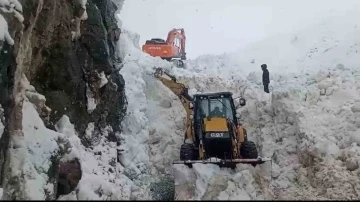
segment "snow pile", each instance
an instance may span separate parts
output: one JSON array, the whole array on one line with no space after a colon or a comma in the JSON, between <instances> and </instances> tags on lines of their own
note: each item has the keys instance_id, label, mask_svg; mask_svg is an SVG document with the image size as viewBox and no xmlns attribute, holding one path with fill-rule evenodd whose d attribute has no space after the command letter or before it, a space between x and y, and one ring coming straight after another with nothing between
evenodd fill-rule
<instances>
[{"instance_id":1,"label":"snow pile","mask_svg":"<svg viewBox=\"0 0 360 202\"><path fill-rule=\"evenodd\" d=\"M42 120L39 116L37 107L41 106L40 102L33 103L32 101L41 101L43 97L42 95L38 94L34 90L33 86L29 85L25 77L22 81L22 85L26 90L27 96L22 97L24 100L22 106L22 131L15 130L14 134L11 137L11 146L9 149L9 157L10 161L8 167L9 168L8 175L5 176L4 185L4 196L5 198L10 195L20 198L40 200L47 198L51 198L54 192L54 187L53 178L51 178L51 169L52 161L56 161L60 157L62 153L66 152L66 142L63 135L46 128ZM16 187L10 184L15 180L21 181L21 187ZM11 188L7 187L11 185Z\"/></svg>"},{"instance_id":2,"label":"snow pile","mask_svg":"<svg viewBox=\"0 0 360 202\"><path fill-rule=\"evenodd\" d=\"M19 0L0 0L0 11L4 13L13 13L13 15L17 18L20 23L22 23L24 19L22 15L22 5L17 1ZM10 35L8 29L8 24L2 14L0 12L0 41L4 41L5 40L8 44L13 45L14 43L14 41Z\"/></svg>"},{"instance_id":3,"label":"snow pile","mask_svg":"<svg viewBox=\"0 0 360 202\"><path fill-rule=\"evenodd\" d=\"M118 147L115 142L108 142L106 138L110 129L103 131L104 136L101 137L99 144L90 149L83 146L75 131L73 124L71 124L69 118L64 115L58 122L56 125L57 130L65 135L70 142L71 148L71 152L64 157L61 161L69 161L74 159L78 159L81 165L82 171L82 177L75 191L67 195L60 196L58 200L129 200L131 192L132 184L131 180L123 174L124 169L117 161L117 157ZM93 123L89 123L88 129L85 134L92 136Z\"/></svg>"},{"instance_id":4,"label":"snow pile","mask_svg":"<svg viewBox=\"0 0 360 202\"><path fill-rule=\"evenodd\" d=\"M120 135L124 140L122 147L120 162L125 168L128 177L130 177L140 189L139 189L133 193L136 199L148 199L151 195L148 187L150 187L152 182L156 183L156 179L154 177L156 173L156 170L149 159L149 149L148 145L150 132L152 136L154 132L150 127L151 124L154 120L147 116L149 104L146 93L147 86L144 78L151 75L154 71L154 68L159 67L169 68L170 64L160 59L150 57L142 53L135 45L139 37L135 34L124 30L120 39L120 51L123 62L123 67L120 72L123 76L125 80L127 101L128 100L127 114L122 124L123 126L123 134Z\"/></svg>"},{"instance_id":5,"label":"snow pile","mask_svg":"<svg viewBox=\"0 0 360 202\"><path fill-rule=\"evenodd\" d=\"M17 133L12 137L10 150L9 175L5 177L4 190L4 200L10 195L18 198L22 198L34 200L55 199L55 186L54 181L56 177L52 171L53 163L57 161L64 162L68 162L76 159L80 161L82 177L74 191L67 195L60 196L58 200L129 200L134 188L133 183L128 177L124 175L125 171L124 167L117 162L118 152L120 149L115 142L110 142L106 139L111 129L110 127L103 129L101 138L98 144L91 148L84 147L68 117L64 115L56 124L56 132L45 127L44 123L39 114L40 107L47 107L40 104L45 102L45 97L36 93L35 89L24 79L21 84L27 89L24 98L22 111L23 115L23 127L21 135ZM89 123L86 133L87 136L92 136L94 132L94 123ZM16 187L9 184L14 180L20 181L21 187Z\"/></svg>"}]
</instances>

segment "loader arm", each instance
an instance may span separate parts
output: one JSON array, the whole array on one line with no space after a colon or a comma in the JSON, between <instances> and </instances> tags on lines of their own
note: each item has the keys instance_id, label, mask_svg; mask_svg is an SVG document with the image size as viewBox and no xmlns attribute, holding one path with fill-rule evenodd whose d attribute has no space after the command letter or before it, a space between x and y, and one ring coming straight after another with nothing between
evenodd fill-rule
<instances>
[{"instance_id":1,"label":"loader arm","mask_svg":"<svg viewBox=\"0 0 360 202\"><path fill-rule=\"evenodd\" d=\"M176 95L180 100L186 112L186 135L185 139L190 139L194 141L195 140L193 136L192 131L190 115L192 115L193 111L190 107L190 103L194 100L193 99L188 93L188 89L184 84L180 83L177 82L176 78L172 75L168 74L168 73L163 71L161 68L157 68L155 72L154 76L160 81ZM164 77L163 74L167 75L170 79Z\"/></svg>"}]
</instances>

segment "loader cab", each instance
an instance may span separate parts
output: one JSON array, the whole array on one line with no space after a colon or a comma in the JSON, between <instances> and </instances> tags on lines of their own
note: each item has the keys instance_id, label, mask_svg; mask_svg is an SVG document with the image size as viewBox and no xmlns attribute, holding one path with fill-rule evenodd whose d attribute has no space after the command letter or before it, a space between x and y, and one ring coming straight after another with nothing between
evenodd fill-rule
<instances>
[{"instance_id":1,"label":"loader cab","mask_svg":"<svg viewBox=\"0 0 360 202\"><path fill-rule=\"evenodd\" d=\"M197 147L200 143L200 139L202 140L204 148L206 152L206 158L210 157L223 158L223 157L230 158L232 157L232 130L228 124L229 121L237 125L238 121L236 115L235 105L233 101L231 92L220 92L216 93L202 94L197 94L193 96L194 100L194 131L196 142Z\"/></svg>"},{"instance_id":2,"label":"loader cab","mask_svg":"<svg viewBox=\"0 0 360 202\"><path fill-rule=\"evenodd\" d=\"M209 121L213 120L218 123L219 123L216 119L222 122L228 119L236 125L238 121L236 114L235 106L233 101L231 92L217 92L219 93L196 94L193 96L194 112L193 121L196 143L198 146L199 142L199 137L207 132L205 128L203 128L204 124L204 119ZM214 125L219 125L217 124L211 124Z\"/></svg>"},{"instance_id":3,"label":"loader cab","mask_svg":"<svg viewBox=\"0 0 360 202\"><path fill-rule=\"evenodd\" d=\"M236 124L237 122L235 106L232 97L232 93L230 92L220 92L218 93L200 94L196 94L192 97L194 97L194 110L195 108L194 115L194 120L195 122L205 118L212 119L210 118L220 117L224 118L229 119L235 123Z\"/></svg>"}]
</instances>

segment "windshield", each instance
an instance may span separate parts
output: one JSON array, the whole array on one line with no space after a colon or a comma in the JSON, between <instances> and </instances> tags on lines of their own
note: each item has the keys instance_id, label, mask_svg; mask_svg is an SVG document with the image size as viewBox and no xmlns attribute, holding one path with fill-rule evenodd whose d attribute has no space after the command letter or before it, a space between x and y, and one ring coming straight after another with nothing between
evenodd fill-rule
<instances>
[{"instance_id":1,"label":"windshield","mask_svg":"<svg viewBox=\"0 0 360 202\"><path fill-rule=\"evenodd\" d=\"M200 101L200 103L199 112L198 110L197 118L204 118L208 116L210 116L210 118L217 117L224 117L233 120L233 114L231 106L230 99L228 98L216 98L208 99L206 98Z\"/></svg>"}]
</instances>

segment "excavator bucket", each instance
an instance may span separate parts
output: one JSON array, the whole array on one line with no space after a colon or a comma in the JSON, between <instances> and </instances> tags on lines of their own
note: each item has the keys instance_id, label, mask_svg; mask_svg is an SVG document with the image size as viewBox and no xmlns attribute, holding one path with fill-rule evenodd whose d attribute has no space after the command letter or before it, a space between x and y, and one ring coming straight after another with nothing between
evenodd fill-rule
<instances>
[{"instance_id":1,"label":"excavator bucket","mask_svg":"<svg viewBox=\"0 0 360 202\"><path fill-rule=\"evenodd\" d=\"M262 158L260 157L256 159L214 159L198 160L182 160L174 161L173 164L182 164L190 166L193 166L191 165L196 163L207 164L215 164L220 166L221 167L233 167L237 166L235 165L240 163L243 164L251 164L254 166L259 165L257 164L262 164L268 161L272 161L271 160L270 158Z\"/></svg>"},{"instance_id":2,"label":"excavator bucket","mask_svg":"<svg viewBox=\"0 0 360 202\"><path fill-rule=\"evenodd\" d=\"M170 61L172 62L172 64L178 68L185 68L185 64L183 60L174 59Z\"/></svg>"}]
</instances>

